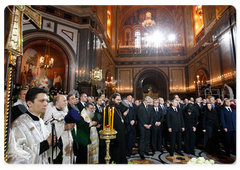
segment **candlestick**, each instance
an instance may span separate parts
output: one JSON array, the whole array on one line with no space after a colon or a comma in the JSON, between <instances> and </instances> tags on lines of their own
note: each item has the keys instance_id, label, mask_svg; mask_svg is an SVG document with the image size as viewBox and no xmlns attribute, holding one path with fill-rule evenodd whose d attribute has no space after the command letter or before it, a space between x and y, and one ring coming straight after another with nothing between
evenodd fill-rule
<instances>
[{"instance_id":1,"label":"candlestick","mask_svg":"<svg viewBox=\"0 0 240 170\"><path fill-rule=\"evenodd\" d=\"M103 124L103 131L105 131L105 112L106 108L104 106L104 111Z\"/></svg>"},{"instance_id":2,"label":"candlestick","mask_svg":"<svg viewBox=\"0 0 240 170\"><path fill-rule=\"evenodd\" d=\"M112 120L111 124L112 124L111 128L113 131L114 118L114 106L112 109Z\"/></svg>"}]
</instances>

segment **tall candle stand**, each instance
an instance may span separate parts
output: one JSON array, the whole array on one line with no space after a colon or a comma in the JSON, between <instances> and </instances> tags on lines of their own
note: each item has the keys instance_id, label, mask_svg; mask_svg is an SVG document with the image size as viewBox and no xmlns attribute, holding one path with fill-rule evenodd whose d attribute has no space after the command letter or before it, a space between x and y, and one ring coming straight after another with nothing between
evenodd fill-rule
<instances>
[{"instance_id":1,"label":"tall candle stand","mask_svg":"<svg viewBox=\"0 0 240 170\"><path fill-rule=\"evenodd\" d=\"M108 110L108 125L105 126L105 107L104 109L103 126L103 130L102 130L99 132L100 136L101 139L105 139L106 145L106 153L105 160L106 164L110 164L109 163L111 159L110 152L109 154L110 150L110 141L111 139L115 139L116 138L117 130L116 132L114 128L113 130L114 111L114 107L112 110L110 108L110 113Z\"/></svg>"}]
</instances>

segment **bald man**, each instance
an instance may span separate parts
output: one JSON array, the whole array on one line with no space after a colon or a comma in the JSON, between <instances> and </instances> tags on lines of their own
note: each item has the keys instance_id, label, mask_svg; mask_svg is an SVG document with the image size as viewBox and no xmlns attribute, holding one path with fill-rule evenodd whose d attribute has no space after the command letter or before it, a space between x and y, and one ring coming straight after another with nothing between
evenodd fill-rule
<instances>
[{"instance_id":1,"label":"bald man","mask_svg":"<svg viewBox=\"0 0 240 170\"><path fill-rule=\"evenodd\" d=\"M62 143L62 146L60 147L61 151L58 156L55 160L54 163L61 164L72 164L73 162L73 140L71 132L71 128L72 130L76 124L67 124L64 120L65 115L68 113L67 100L65 96L63 95L57 95L53 100L53 107L52 107L45 113L44 118L45 124L47 125L47 129L51 132L51 121L55 124L56 133L57 133L59 139L59 143ZM53 116L55 120L52 121Z\"/></svg>"}]
</instances>

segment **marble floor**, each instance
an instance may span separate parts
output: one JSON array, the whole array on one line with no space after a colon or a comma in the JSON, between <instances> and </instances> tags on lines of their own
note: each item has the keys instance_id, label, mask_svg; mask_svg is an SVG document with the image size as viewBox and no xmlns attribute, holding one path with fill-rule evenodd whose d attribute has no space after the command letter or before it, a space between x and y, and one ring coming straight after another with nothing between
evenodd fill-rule
<instances>
[{"instance_id":1,"label":"marble floor","mask_svg":"<svg viewBox=\"0 0 240 170\"><path fill-rule=\"evenodd\" d=\"M236 158L236 156L231 154L231 157L229 157L225 155L223 150L221 148L221 151L219 155L211 155L202 149L198 148L196 148L195 151L195 155L187 154L183 152L184 156L182 156L178 155L175 151L174 156L170 156L168 151L166 150L162 151L164 152L162 153L158 151L157 150L153 156L146 156L145 154L145 160L143 160L141 159L137 149L136 149L132 152L136 154L129 157L127 157L128 161L134 164L185 164L192 158L204 157L206 160L213 159L215 162L215 164L231 164L235 162ZM150 149L149 150L150 155L152 153Z\"/></svg>"}]
</instances>

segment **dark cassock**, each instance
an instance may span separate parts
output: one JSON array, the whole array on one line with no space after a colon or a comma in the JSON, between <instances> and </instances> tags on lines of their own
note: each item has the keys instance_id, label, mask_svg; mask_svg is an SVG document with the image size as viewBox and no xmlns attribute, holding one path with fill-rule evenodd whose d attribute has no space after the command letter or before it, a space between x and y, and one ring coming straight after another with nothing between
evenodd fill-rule
<instances>
[{"instance_id":1,"label":"dark cassock","mask_svg":"<svg viewBox=\"0 0 240 170\"><path fill-rule=\"evenodd\" d=\"M115 107L114 118L113 129L115 129L117 131L116 138L112 140L111 139L110 148L110 154L111 158L110 163L113 162L117 164L127 164L126 154L125 150L125 126L126 118L120 110L119 106L115 105L110 105L106 107L106 126L108 123L108 107L112 108L113 106ZM100 146L99 155L99 163L104 164L106 163L104 157L105 159L106 153L106 146L105 139L103 139L99 138L99 148ZM102 130L103 128L101 127L100 129Z\"/></svg>"},{"instance_id":2,"label":"dark cassock","mask_svg":"<svg viewBox=\"0 0 240 170\"><path fill-rule=\"evenodd\" d=\"M198 118L198 114L196 109L192 103L189 103L182 112L185 125L184 138L184 143L185 149L187 154L195 154L194 148L195 142L195 135L197 124ZM194 130L193 128L194 126Z\"/></svg>"},{"instance_id":3,"label":"dark cassock","mask_svg":"<svg viewBox=\"0 0 240 170\"><path fill-rule=\"evenodd\" d=\"M169 133L170 137L170 155L173 156L173 154L176 142L177 142L177 153L181 155L183 154L181 153L182 147L181 140L182 128L184 128L185 127L181 109L178 110L177 108L172 106L172 107L169 108L167 112L166 117L168 128L168 129L171 128L172 132Z\"/></svg>"},{"instance_id":4,"label":"dark cassock","mask_svg":"<svg viewBox=\"0 0 240 170\"><path fill-rule=\"evenodd\" d=\"M144 158L144 154L148 155L147 149L150 142L150 130L143 126L146 125L151 125L151 117L152 119L150 112L150 108L154 106L146 106L144 102L143 102L139 105L138 110L138 122L140 134L139 147L139 152L140 156Z\"/></svg>"},{"instance_id":5,"label":"dark cassock","mask_svg":"<svg viewBox=\"0 0 240 170\"><path fill-rule=\"evenodd\" d=\"M159 107L155 107L151 108L150 113L152 117L152 124L151 122L152 126L151 128L152 136L152 151L154 154L157 149L157 144L158 146L158 151L162 152L162 136L163 138L162 134L163 128L164 114L162 109L160 109L160 105ZM157 122L159 122L161 123L160 126L156 126Z\"/></svg>"}]
</instances>

